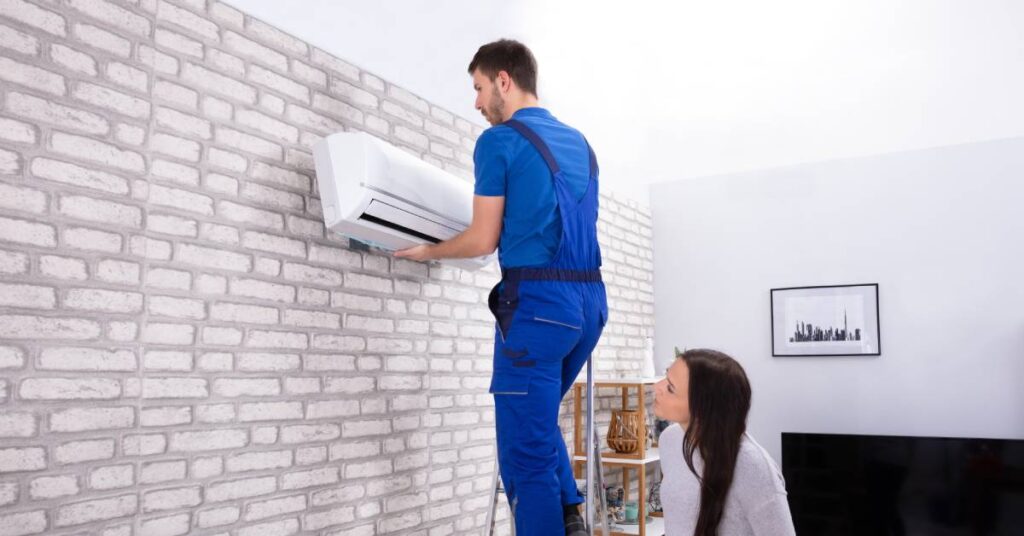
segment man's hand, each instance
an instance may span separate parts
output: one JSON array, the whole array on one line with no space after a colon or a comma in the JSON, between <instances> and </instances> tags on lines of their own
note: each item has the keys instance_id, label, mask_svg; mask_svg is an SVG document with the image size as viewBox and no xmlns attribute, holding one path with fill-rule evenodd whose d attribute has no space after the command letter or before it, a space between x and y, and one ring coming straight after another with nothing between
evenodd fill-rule
<instances>
[{"instance_id":1,"label":"man's hand","mask_svg":"<svg viewBox=\"0 0 1024 536\"><path fill-rule=\"evenodd\" d=\"M434 258L431 254L432 245L428 244L423 244L401 250L395 251L393 255L397 258L403 258L415 261L426 261L431 260Z\"/></svg>"}]
</instances>

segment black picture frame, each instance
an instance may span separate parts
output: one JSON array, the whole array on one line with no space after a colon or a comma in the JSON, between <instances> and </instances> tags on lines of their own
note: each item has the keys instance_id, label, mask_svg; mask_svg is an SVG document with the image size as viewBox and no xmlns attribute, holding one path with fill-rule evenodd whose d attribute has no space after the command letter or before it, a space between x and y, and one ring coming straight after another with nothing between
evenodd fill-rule
<instances>
[{"instance_id":1,"label":"black picture frame","mask_svg":"<svg viewBox=\"0 0 1024 536\"><path fill-rule=\"evenodd\" d=\"M775 288L770 290L770 299L772 350L772 357L827 357L850 356L881 356L879 287L878 283L853 284ZM842 309L842 321L838 318ZM851 326L851 313L854 317Z\"/></svg>"}]
</instances>

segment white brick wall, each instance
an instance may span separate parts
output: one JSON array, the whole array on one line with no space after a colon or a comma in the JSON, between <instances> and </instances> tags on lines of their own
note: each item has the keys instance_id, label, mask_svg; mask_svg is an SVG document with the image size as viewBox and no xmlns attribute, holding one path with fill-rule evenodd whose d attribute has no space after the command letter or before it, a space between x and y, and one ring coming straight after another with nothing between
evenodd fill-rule
<instances>
[{"instance_id":1,"label":"white brick wall","mask_svg":"<svg viewBox=\"0 0 1024 536\"><path fill-rule=\"evenodd\" d=\"M493 327L483 301L497 274L399 261L324 233L309 147L325 134L342 129L364 129L471 181L471 152L480 128L402 89L215 0L0 0L0 370L0 534L107 535L262 534L480 534L493 461L493 411L487 394ZM635 374L654 321L650 215L632 203L604 194L600 229L612 317L595 358L602 375Z\"/></svg>"}]
</instances>

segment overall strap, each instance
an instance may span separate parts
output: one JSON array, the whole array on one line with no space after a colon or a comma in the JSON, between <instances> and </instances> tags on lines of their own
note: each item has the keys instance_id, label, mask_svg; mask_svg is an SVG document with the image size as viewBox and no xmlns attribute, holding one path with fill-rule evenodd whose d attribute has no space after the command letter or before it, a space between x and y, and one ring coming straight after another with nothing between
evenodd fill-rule
<instances>
[{"instance_id":1,"label":"overall strap","mask_svg":"<svg viewBox=\"0 0 1024 536\"><path fill-rule=\"evenodd\" d=\"M514 119L509 119L503 123L519 132L522 135L539 151L546 162L553 176L561 170L550 149L544 141L531 129L523 123Z\"/></svg>"},{"instance_id":2,"label":"overall strap","mask_svg":"<svg viewBox=\"0 0 1024 536\"><path fill-rule=\"evenodd\" d=\"M560 169L550 149L544 141L531 129L526 125L520 121L515 119L510 119L502 123L514 129L526 138L541 154L553 175L557 173ZM587 146L589 157L590 171L589 178L596 179L599 173L599 169L595 153L584 136L584 141Z\"/></svg>"}]
</instances>

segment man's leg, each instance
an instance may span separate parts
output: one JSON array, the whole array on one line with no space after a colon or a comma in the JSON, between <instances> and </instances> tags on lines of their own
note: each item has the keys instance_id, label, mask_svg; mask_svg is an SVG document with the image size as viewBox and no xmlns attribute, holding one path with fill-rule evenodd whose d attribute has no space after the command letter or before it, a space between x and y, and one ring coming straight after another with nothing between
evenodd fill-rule
<instances>
[{"instance_id":1,"label":"man's leg","mask_svg":"<svg viewBox=\"0 0 1024 536\"><path fill-rule=\"evenodd\" d=\"M557 425L560 384L556 381L546 381L541 377L535 376L531 379L528 395L495 394L496 425L498 434L501 474L507 490L510 503L514 505L517 534L533 536L564 536L563 514L558 473L559 449L565 450Z\"/></svg>"},{"instance_id":2,"label":"man's leg","mask_svg":"<svg viewBox=\"0 0 1024 536\"><path fill-rule=\"evenodd\" d=\"M603 327L600 323L600 318L596 314L591 318L585 319L583 334L578 344L563 361L561 384L561 394L560 401L571 388L594 348L599 340ZM584 502L584 498L579 494L572 468L570 454L563 441L559 453L559 478L561 486L561 496L563 505L575 505ZM564 437L560 432L559 434L560 439Z\"/></svg>"},{"instance_id":3,"label":"man's leg","mask_svg":"<svg viewBox=\"0 0 1024 536\"><path fill-rule=\"evenodd\" d=\"M530 536L564 536L565 532L560 465L566 455L566 448L557 422L562 394L565 357L577 346L584 330L555 322L538 320L535 314L521 314L513 317L509 330L495 341L495 357L491 391L494 395L501 470L506 489L513 490L508 496L510 503L514 505L517 533ZM529 311L527 298L522 296L519 307ZM568 486L576 487L570 470Z\"/></svg>"}]
</instances>

